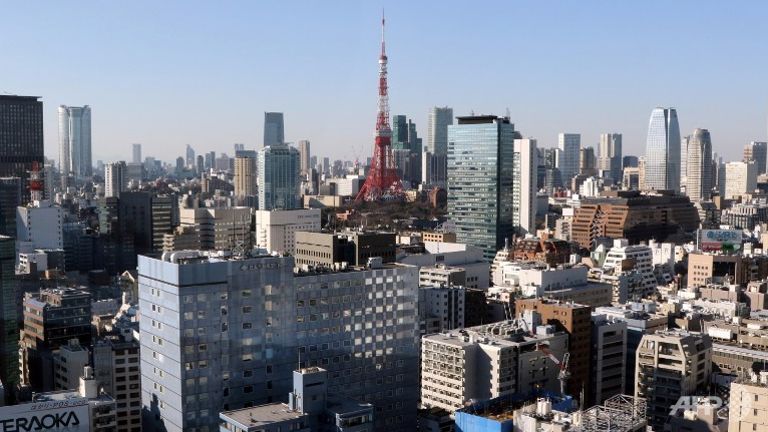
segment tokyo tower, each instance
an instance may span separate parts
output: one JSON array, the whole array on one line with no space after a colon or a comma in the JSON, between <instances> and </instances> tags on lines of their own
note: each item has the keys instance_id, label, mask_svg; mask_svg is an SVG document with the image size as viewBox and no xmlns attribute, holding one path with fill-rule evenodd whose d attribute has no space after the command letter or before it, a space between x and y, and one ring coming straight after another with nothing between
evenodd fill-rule
<instances>
[{"instance_id":1,"label":"tokyo tower","mask_svg":"<svg viewBox=\"0 0 768 432\"><path fill-rule=\"evenodd\" d=\"M389 121L389 110L387 76L387 57L385 51L384 31L385 21L382 13L382 29L381 52L379 59L379 79L378 110L375 133L375 143L373 156L369 172L365 182L356 197L355 201L385 201L403 199L402 185L395 166L391 145L391 139L392 133Z\"/></svg>"}]
</instances>

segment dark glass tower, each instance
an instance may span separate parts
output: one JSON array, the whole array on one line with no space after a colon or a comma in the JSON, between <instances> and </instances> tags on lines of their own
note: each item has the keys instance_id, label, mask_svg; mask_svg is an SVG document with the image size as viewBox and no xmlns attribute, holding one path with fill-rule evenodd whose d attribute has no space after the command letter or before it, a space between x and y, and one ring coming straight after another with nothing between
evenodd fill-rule
<instances>
[{"instance_id":1,"label":"dark glass tower","mask_svg":"<svg viewBox=\"0 0 768 432\"><path fill-rule=\"evenodd\" d=\"M29 193L26 183L34 162L37 162L42 170L44 159L43 119L42 101L35 96L0 95L0 177L18 177L22 179L24 186L23 202L29 201Z\"/></svg>"}]
</instances>

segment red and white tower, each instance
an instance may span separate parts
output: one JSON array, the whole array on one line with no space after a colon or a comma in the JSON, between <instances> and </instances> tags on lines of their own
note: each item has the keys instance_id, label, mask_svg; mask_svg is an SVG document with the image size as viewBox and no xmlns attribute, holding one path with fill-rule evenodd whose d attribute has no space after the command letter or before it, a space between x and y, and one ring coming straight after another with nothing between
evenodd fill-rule
<instances>
[{"instance_id":1,"label":"red and white tower","mask_svg":"<svg viewBox=\"0 0 768 432\"><path fill-rule=\"evenodd\" d=\"M356 198L356 203L362 200L367 201L395 200L403 197L402 184L396 170L391 145L391 139L392 133L389 121L389 112L387 74L387 57L385 51L384 31L385 21L382 14L382 30L381 53L379 59L379 80L378 111L376 124L374 152L369 172L364 185L360 190Z\"/></svg>"}]
</instances>

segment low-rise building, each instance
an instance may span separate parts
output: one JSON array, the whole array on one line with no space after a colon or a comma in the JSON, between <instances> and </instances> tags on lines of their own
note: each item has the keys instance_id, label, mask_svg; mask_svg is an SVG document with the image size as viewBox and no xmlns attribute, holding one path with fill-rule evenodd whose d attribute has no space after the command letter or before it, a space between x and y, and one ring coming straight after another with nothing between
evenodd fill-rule
<instances>
[{"instance_id":1,"label":"low-rise building","mask_svg":"<svg viewBox=\"0 0 768 432\"><path fill-rule=\"evenodd\" d=\"M300 231L313 232L319 232L321 228L321 209L295 209L293 210L256 210L255 215L255 228L256 246L271 251L292 254L296 253L296 232Z\"/></svg>"}]
</instances>

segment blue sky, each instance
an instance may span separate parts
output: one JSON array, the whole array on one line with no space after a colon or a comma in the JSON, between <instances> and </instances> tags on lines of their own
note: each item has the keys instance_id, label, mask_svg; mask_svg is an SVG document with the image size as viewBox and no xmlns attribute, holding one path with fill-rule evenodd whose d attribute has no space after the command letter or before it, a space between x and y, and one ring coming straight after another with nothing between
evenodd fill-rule
<instances>
[{"instance_id":1,"label":"blue sky","mask_svg":"<svg viewBox=\"0 0 768 432\"><path fill-rule=\"evenodd\" d=\"M124 1L24 2L0 0L0 92L42 96L45 103L46 155L57 158L56 106L90 104L93 110L93 158L107 161L130 158L130 143L142 142L145 154L171 160L182 153L187 142L196 149L232 153L232 143L241 142L250 148L261 146L263 111L284 111L287 140L311 139L313 153L348 159L370 155L376 106L377 62L381 6L386 8L392 113L411 116L425 138L427 110L434 105L453 106L455 114L482 113L504 114L507 107L518 130L539 140L539 146L555 146L558 131L582 133L582 145L595 145L601 132L623 132L625 154L642 154L649 115L653 106L676 106L684 135L701 126L710 129L715 151L735 160L748 140L766 139L768 106L767 2L661 1L509 1L505 2L429 1Z\"/></svg>"}]
</instances>

